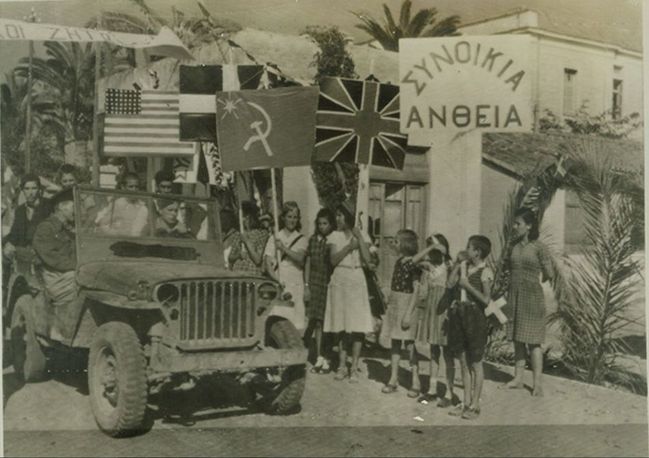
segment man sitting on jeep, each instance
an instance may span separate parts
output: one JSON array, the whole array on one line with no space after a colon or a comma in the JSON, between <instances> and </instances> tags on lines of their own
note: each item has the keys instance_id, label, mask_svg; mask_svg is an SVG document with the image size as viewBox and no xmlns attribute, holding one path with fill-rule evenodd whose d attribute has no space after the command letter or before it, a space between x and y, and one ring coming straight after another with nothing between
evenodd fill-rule
<instances>
[{"instance_id":1,"label":"man sitting on jeep","mask_svg":"<svg viewBox=\"0 0 649 458\"><path fill-rule=\"evenodd\" d=\"M76 256L74 225L74 206L72 190L68 189L60 192L52 198L53 214L39 224L34 235L33 248L43 264L42 275L45 289L51 304L54 308L58 319L61 315L61 311L68 309L70 305L77 298L77 285L75 280Z\"/></svg>"},{"instance_id":2,"label":"man sitting on jeep","mask_svg":"<svg viewBox=\"0 0 649 458\"><path fill-rule=\"evenodd\" d=\"M148 211L146 202L136 197L118 197L110 203L107 207L100 211L96 218L95 223L100 232L109 235L138 237L145 233L148 220ZM139 191L140 186L138 174L130 172L124 175L120 184L120 189L128 191Z\"/></svg>"},{"instance_id":3,"label":"man sitting on jeep","mask_svg":"<svg viewBox=\"0 0 649 458\"><path fill-rule=\"evenodd\" d=\"M178 218L180 202L176 200L162 198L156 200L156 205L158 209L158 215L155 222L154 232L154 236L159 237L188 238L194 238L194 237L185 224Z\"/></svg>"}]
</instances>

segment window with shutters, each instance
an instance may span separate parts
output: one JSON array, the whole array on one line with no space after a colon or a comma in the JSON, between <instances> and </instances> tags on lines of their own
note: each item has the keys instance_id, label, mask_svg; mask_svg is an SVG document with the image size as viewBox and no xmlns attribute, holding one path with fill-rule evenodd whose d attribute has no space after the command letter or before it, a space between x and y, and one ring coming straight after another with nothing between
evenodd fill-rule
<instances>
[{"instance_id":1,"label":"window with shutters","mask_svg":"<svg viewBox=\"0 0 649 458\"><path fill-rule=\"evenodd\" d=\"M612 105L612 115L613 119L620 119L622 115L622 106L623 80L619 79L613 79Z\"/></svg>"},{"instance_id":2,"label":"window with shutters","mask_svg":"<svg viewBox=\"0 0 649 458\"><path fill-rule=\"evenodd\" d=\"M576 101L577 97L576 90L577 70L566 68L564 69L563 92L563 116L569 116L574 114L576 110Z\"/></svg>"}]
</instances>

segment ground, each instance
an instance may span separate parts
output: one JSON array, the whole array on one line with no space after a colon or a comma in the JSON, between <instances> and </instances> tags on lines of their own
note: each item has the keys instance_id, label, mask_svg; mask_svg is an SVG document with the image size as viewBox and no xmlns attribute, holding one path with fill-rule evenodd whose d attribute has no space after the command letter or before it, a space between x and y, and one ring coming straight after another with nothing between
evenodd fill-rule
<instances>
[{"instance_id":1,"label":"ground","mask_svg":"<svg viewBox=\"0 0 649 458\"><path fill-rule=\"evenodd\" d=\"M505 456L550 455L647 456L647 397L549 376L545 376L545 398L533 398L528 390L507 390L500 387L510 378L511 368L487 364L481 415L476 421L468 421L449 416L446 409L420 404L406 396L410 372L403 366L400 375L401 388L394 394L381 394L381 388L387 379L389 368L384 354L374 352L363 357L361 383L335 382L332 375L308 374L306 389L299 412L288 416L270 416L235 405L245 403L245 391L223 379L207 380L192 391L175 393L152 411L152 431L134 438L118 440L108 438L97 430L91 412L83 373L59 373L44 382L19 387L10 367L4 370L4 451L9 456L85 456L164 455L171 456L226 455L316 455L421 455ZM428 377L424 374L421 381L427 386ZM455 393L462 395L459 385ZM528 372L526 382L532 381Z\"/></svg>"}]
</instances>

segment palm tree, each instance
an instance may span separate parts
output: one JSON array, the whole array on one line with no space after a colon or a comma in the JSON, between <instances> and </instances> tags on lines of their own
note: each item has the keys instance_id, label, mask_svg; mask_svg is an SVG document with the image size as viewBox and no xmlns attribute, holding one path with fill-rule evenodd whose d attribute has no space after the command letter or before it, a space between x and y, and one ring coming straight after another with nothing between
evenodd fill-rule
<instances>
[{"instance_id":1,"label":"palm tree","mask_svg":"<svg viewBox=\"0 0 649 458\"><path fill-rule=\"evenodd\" d=\"M412 4L411 0L404 0L401 7L398 25L394 18L391 11L387 5L383 3L384 19L382 23L361 13L352 13L363 22L355 26L366 32L373 38L378 41L385 50L392 51L399 51L398 43L400 38L451 36L459 35L457 28L460 22L459 16L453 15L437 20L438 12L436 8L427 8L419 10L411 19L411 10Z\"/></svg>"},{"instance_id":2,"label":"palm tree","mask_svg":"<svg viewBox=\"0 0 649 458\"><path fill-rule=\"evenodd\" d=\"M26 79L19 76L14 71L5 75L5 81L0 87L1 133L3 158L17 170L22 170L26 145L25 140L25 130L27 106L27 94L28 88ZM57 99L54 94L42 85L37 83L32 86L32 104L31 108L32 124L32 146L34 146L34 140L46 136L53 129L61 128L61 120L59 115ZM33 161L34 165L39 161Z\"/></svg>"},{"instance_id":3,"label":"palm tree","mask_svg":"<svg viewBox=\"0 0 649 458\"><path fill-rule=\"evenodd\" d=\"M61 122L59 134L63 139L67 153L71 155L78 161L84 164L87 141L91 138L92 132L94 97L94 52L91 43L78 43L44 42L47 58L33 58L33 79L41 84L57 98L58 102L57 112ZM22 58L15 70L18 76L26 77L28 72L28 58Z\"/></svg>"},{"instance_id":4,"label":"palm tree","mask_svg":"<svg viewBox=\"0 0 649 458\"><path fill-rule=\"evenodd\" d=\"M631 189L632 175L616 170L601 143L592 141L582 143L574 155L577 172L569 186L577 192L583 212L586 244L578 258L565 260L570 272L568 300L560 302L558 311L551 317L551 321L560 323L564 349L562 361L575 376L590 383L601 384L605 381L623 383L635 390L639 389L638 378L616 362L621 354L629 352L618 332L628 325L627 312L633 301L635 279L639 271L638 261L633 256L639 250L633 236L635 226L639 223L638 213L634 207L638 204Z\"/></svg>"}]
</instances>

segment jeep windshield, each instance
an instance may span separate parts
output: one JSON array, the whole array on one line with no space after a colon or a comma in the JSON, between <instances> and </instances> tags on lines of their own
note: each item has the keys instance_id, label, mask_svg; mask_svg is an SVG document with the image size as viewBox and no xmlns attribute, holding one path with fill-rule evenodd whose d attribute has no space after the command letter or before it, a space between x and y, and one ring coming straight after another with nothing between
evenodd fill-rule
<instances>
[{"instance_id":1,"label":"jeep windshield","mask_svg":"<svg viewBox=\"0 0 649 458\"><path fill-rule=\"evenodd\" d=\"M76 228L80 261L88 262L109 257L126 258L153 258L188 261L201 260L208 262L206 258L215 256L221 245L218 221L214 217L217 213L215 200L168 194L160 195L147 193L106 190L76 189Z\"/></svg>"}]
</instances>

